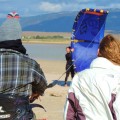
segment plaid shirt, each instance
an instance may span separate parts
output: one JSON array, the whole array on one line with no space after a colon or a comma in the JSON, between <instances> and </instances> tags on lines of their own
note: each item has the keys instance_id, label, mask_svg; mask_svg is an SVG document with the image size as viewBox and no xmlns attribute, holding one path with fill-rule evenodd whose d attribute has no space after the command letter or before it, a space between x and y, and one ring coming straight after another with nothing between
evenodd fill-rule
<instances>
[{"instance_id":1,"label":"plaid shirt","mask_svg":"<svg viewBox=\"0 0 120 120\"><path fill-rule=\"evenodd\" d=\"M40 68L38 63L32 59L29 58L29 57L18 52L10 49L0 49L0 93L7 93L23 95L31 95L33 87L34 89L34 91L38 91L41 95L43 94L45 89L46 89L47 83L47 82L43 73L41 69ZM33 82L35 84L27 84Z\"/></svg>"}]
</instances>

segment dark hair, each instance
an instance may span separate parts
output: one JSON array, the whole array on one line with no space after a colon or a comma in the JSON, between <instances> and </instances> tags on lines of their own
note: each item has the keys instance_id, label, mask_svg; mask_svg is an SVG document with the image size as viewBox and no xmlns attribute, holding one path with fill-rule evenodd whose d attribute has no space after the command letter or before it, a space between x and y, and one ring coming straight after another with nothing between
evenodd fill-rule
<instances>
[{"instance_id":1,"label":"dark hair","mask_svg":"<svg viewBox=\"0 0 120 120\"><path fill-rule=\"evenodd\" d=\"M102 40L100 43L99 47L99 51L98 56L101 57L107 58L109 60L119 65L120 65L120 40L116 39L116 38L109 34L110 35L106 35Z\"/></svg>"},{"instance_id":2,"label":"dark hair","mask_svg":"<svg viewBox=\"0 0 120 120\"><path fill-rule=\"evenodd\" d=\"M69 46L67 47L66 46L66 50L68 48L71 49L71 47Z\"/></svg>"}]
</instances>

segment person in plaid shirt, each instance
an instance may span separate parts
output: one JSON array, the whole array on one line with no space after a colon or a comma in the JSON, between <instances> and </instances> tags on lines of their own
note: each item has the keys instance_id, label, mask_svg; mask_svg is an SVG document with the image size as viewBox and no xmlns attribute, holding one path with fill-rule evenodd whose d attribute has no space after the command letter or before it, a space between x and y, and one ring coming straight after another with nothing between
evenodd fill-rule
<instances>
[{"instance_id":1,"label":"person in plaid shirt","mask_svg":"<svg viewBox=\"0 0 120 120\"><path fill-rule=\"evenodd\" d=\"M0 120L33 120L34 115L31 109L30 102L32 102L39 97L43 95L45 90L47 87L47 82L43 72L39 65L36 61L32 59L26 54L26 50L22 44L21 39L21 33L22 33L20 24L19 23L19 15L15 12L11 12L13 13L8 14L7 19L2 25L0 28Z\"/></svg>"}]
</instances>

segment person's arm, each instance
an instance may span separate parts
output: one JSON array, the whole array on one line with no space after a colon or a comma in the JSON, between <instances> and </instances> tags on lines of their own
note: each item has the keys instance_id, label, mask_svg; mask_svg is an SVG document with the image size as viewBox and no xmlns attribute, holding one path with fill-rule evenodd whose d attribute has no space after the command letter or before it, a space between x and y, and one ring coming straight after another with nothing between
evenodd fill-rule
<instances>
[{"instance_id":1,"label":"person's arm","mask_svg":"<svg viewBox=\"0 0 120 120\"><path fill-rule=\"evenodd\" d=\"M120 102L120 86L117 90L117 94L114 94L112 95L113 97L111 105L113 104L113 107L110 109L113 115L114 115L114 119L115 118L118 120L120 119L120 106L119 108Z\"/></svg>"},{"instance_id":2,"label":"person's arm","mask_svg":"<svg viewBox=\"0 0 120 120\"><path fill-rule=\"evenodd\" d=\"M66 101L64 112L64 120L75 120L76 119L76 115L77 109L76 101L78 101L75 96L74 93L70 92L72 93L69 93Z\"/></svg>"},{"instance_id":3,"label":"person's arm","mask_svg":"<svg viewBox=\"0 0 120 120\"><path fill-rule=\"evenodd\" d=\"M77 86L77 81L79 81L78 75L76 75L73 79L72 83L70 87L69 92L67 97L65 106L64 111L64 120L76 120L77 119L82 120L82 118L86 118L85 117L81 108L81 105L80 107L79 101L76 96L77 91L79 91L78 84Z\"/></svg>"},{"instance_id":4,"label":"person's arm","mask_svg":"<svg viewBox=\"0 0 120 120\"><path fill-rule=\"evenodd\" d=\"M68 58L67 59L67 54L65 54L66 62Z\"/></svg>"},{"instance_id":5,"label":"person's arm","mask_svg":"<svg viewBox=\"0 0 120 120\"><path fill-rule=\"evenodd\" d=\"M32 94L31 99L32 103L34 100L32 99L37 99L38 97L43 95L45 90L47 87L47 82L44 74L42 70L39 65L39 64L36 63L34 69L32 69L33 77L34 81L32 83Z\"/></svg>"}]
</instances>

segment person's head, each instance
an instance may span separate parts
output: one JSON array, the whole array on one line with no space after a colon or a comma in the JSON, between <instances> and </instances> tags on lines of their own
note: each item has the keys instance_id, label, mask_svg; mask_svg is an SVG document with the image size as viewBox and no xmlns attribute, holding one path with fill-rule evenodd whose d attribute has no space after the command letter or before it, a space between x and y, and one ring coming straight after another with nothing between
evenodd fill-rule
<instances>
[{"instance_id":1,"label":"person's head","mask_svg":"<svg viewBox=\"0 0 120 120\"><path fill-rule=\"evenodd\" d=\"M19 16L16 12L12 12L8 14L7 17L7 18L0 27L0 42L4 41L8 41L13 40L21 39L22 35L22 31L21 26L19 22Z\"/></svg>"},{"instance_id":2,"label":"person's head","mask_svg":"<svg viewBox=\"0 0 120 120\"><path fill-rule=\"evenodd\" d=\"M100 43L98 51L98 57L102 57L106 58L112 62L117 64L120 65L120 40L116 39L116 38L109 34L110 35L106 35L102 40Z\"/></svg>"},{"instance_id":3,"label":"person's head","mask_svg":"<svg viewBox=\"0 0 120 120\"><path fill-rule=\"evenodd\" d=\"M21 42L22 36L22 31L21 26L19 22L19 17L18 13L14 12L12 12L8 14L7 17L7 18L0 27L0 49L10 49L15 50L24 54L26 54L26 50L22 44L22 40Z\"/></svg>"},{"instance_id":4,"label":"person's head","mask_svg":"<svg viewBox=\"0 0 120 120\"><path fill-rule=\"evenodd\" d=\"M67 47L66 48L66 52L69 53L71 52L71 47L69 46Z\"/></svg>"}]
</instances>

